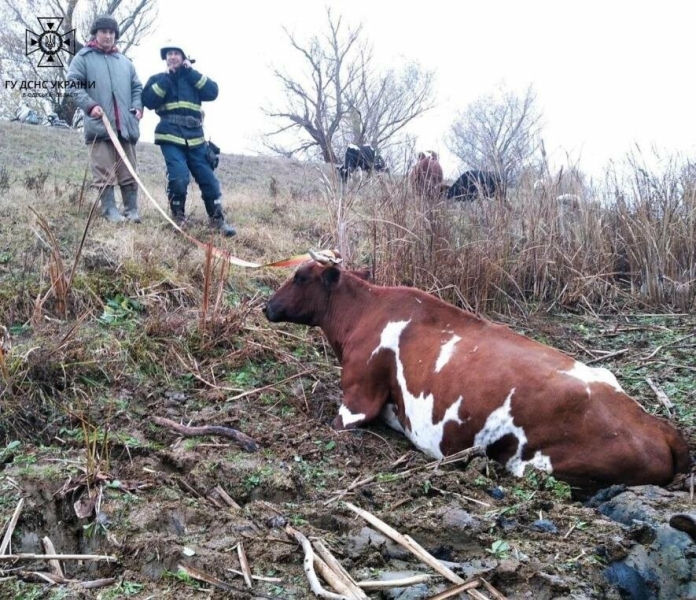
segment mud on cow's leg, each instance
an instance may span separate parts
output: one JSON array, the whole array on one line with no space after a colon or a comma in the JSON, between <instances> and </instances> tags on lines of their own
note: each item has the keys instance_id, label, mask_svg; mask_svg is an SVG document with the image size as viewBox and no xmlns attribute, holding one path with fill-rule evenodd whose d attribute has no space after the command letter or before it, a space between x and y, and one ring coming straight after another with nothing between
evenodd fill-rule
<instances>
[{"instance_id":1,"label":"mud on cow's leg","mask_svg":"<svg viewBox=\"0 0 696 600\"><path fill-rule=\"evenodd\" d=\"M374 394L367 394L364 386L358 385L354 385L347 388L344 384L344 397L338 413L332 423L333 428L339 430L356 428L376 418L379 414L387 398L375 397Z\"/></svg>"}]
</instances>

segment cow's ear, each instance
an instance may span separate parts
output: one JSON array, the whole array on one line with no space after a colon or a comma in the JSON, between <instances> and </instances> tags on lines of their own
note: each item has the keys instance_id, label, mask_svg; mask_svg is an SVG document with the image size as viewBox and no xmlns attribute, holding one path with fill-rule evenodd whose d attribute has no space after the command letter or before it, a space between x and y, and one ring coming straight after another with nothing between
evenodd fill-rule
<instances>
[{"instance_id":1,"label":"cow's ear","mask_svg":"<svg viewBox=\"0 0 696 600\"><path fill-rule=\"evenodd\" d=\"M361 279L362 279L366 281L370 281L372 279L372 275L370 271L370 270L365 269L363 270L359 270L351 271L351 273Z\"/></svg>"},{"instance_id":2,"label":"cow's ear","mask_svg":"<svg viewBox=\"0 0 696 600\"><path fill-rule=\"evenodd\" d=\"M324 268L321 276L322 280L325 286L329 288L337 285L341 277L341 269L335 266L328 266Z\"/></svg>"}]
</instances>

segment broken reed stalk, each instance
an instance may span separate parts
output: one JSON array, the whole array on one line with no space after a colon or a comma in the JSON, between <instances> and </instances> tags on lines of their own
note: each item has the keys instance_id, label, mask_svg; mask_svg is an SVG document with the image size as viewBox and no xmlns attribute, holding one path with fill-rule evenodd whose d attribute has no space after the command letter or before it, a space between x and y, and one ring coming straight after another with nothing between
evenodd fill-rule
<instances>
[{"instance_id":1,"label":"broken reed stalk","mask_svg":"<svg viewBox=\"0 0 696 600\"><path fill-rule=\"evenodd\" d=\"M312 543L317 552L328 566L345 585L350 593L359 600L370 600L364 592L357 583L343 567L335 557L331 553L322 541L318 539L313 539Z\"/></svg>"},{"instance_id":2,"label":"broken reed stalk","mask_svg":"<svg viewBox=\"0 0 696 600\"><path fill-rule=\"evenodd\" d=\"M432 579L432 575L424 574L406 578L380 581L361 581L356 583L361 589L368 590L378 590L413 586L422 583L427 583Z\"/></svg>"},{"instance_id":3,"label":"broken reed stalk","mask_svg":"<svg viewBox=\"0 0 696 600\"><path fill-rule=\"evenodd\" d=\"M213 247L212 243L208 243L206 246L204 270L204 277L203 294L201 310L200 330L205 331L207 319L207 315L209 306L211 276L213 265Z\"/></svg>"},{"instance_id":4,"label":"broken reed stalk","mask_svg":"<svg viewBox=\"0 0 696 600\"><path fill-rule=\"evenodd\" d=\"M107 555L62 554L36 554L22 553L13 555L5 554L0 554L0 561L29 560L74 560L95 561L118 562L118 557Z\"/></svg>"},{"instance_id":5,"label":"broken reed stalk","mask_svg":"<svg viewBox=\"0 0 696 600\"><path fill-rule=\"evenodd\" d=\"M425 550L414 540L408 536L404 536L372 514L346 501L345 505L351 510L360 516L394 541L398 543L408 550L424 563L432 568L441 575L450 581L456 584L461 584L465 583L463 579L457 575Z\"/></svg>"},{"instance_id":6,"label":"broken reed stalk","mask_svg":"<svg viewBox=\"0 0 696 600\"><path fill-rule=\"evenodd\" d=\"M49 560L49 566L53 574L60 578L64 578L64 574L60 562L57 560ZM52 542L48 536L45 536L42 541L44 547L45 553L51 555L55 555L56 551L54 546Z\"/></svg>"},{"instance_id":7,"label":"broken reed stalk","mask_svg":"<svg viewBox=\"0 0 696 600\"><path fill-rule=\"evenodd\" d=\"M7 527L7 530L3 539L2 544L0 544L0 558L3 558L7 549L10 544L12 535L15 528L25 500L21 497L10 520Z\"/></svg>"},{"instance_id":8,"label":"broken reed stalk","mask_svg":"<svg viewBox=\"0 0 696 600\"><path fill-rule=\"evenodd\" d=\"M242 542L239 542L237 546L238 557L243 574L246 585L250 588L253 587L253 583L251 570L248 561Z\"/></svg>"},{"instance_id":9,"label":"broken reed stalk","mask_svg":"<svg viewBox=\"0 0 696 600\"><path fill-rule=\"evenodd\" d=\"M330 600L354 600L351 598L343 595L330 592L324 589L319 581L314 568L314 552L308 539L300 532L289 525L286 525L285 531L291 537L301 544L304 554L304 569L312 591L315 595L322 598L326 598Z\"/></svg>"},{"instance_id":10,"label":"broken reed stalk","mask_svg":"<svg viewBox=\"0 0 696 600\"><path fill-rule=\"evenodd\" d=\"M187 575L192 578L206 583L224 591L229 592L234 591L235 588L219 579L192 567L179 564L178 567L179 571Z\"/></svg>"}]
</instances>

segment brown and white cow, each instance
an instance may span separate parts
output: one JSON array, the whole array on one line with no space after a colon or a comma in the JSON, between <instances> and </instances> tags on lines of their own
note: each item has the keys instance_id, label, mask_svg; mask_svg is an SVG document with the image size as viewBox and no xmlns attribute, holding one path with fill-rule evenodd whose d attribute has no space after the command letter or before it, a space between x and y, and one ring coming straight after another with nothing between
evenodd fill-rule
<instances>
[{"instance_id":1,"label":"brown and white cow","mask_svg":"<svg viewBox=\"0 0 696 600\"><path fill-rule=\"evenodd\" d=\"M332 425L339 429L354 428L381 416L390 426L402 432L423 452L437 459L477 444L514 474L521 477L526 465L532 465L572 484L589 489L608 484L668 484L677 473L689 470L691 456L684 438L670 423L651 415L623 391L613 374L604 368L592 368L559 351L412 288L378 286L367 282L367 273L344 270L339 264L322 264L329 260L313 253L315 260L306 262L273 294L264 310L268 319L321 327L342 365L343 402Z\"/></svg>"},{"instance_id":2,"label":"brown and white cow","mask_svg":"<svg viewBox=\"0 0 696 600\"><path fill-rule=\"evenodd\" d=\"M418 160L411 171L411 184L414 191L420 195L434 197L439 195L443 181L443 171L438 159L438 154L432 151L418 153Z\"/></svg>"}]
</instances>

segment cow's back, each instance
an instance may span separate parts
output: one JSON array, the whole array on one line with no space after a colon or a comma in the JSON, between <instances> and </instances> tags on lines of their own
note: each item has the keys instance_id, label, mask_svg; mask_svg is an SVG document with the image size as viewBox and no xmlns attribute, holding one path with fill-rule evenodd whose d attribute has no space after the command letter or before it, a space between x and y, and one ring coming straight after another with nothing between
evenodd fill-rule
<instances>
[{"instance_id":1,"label":"cow's back","mask_svg":"<svg viewBox=\"0 0 696 600\"><path fill-rule=\"evenodd\" d=\"M566 481L587 484L588 479L599 483L667 483L677 472L686 470L690 462L687 443L678 431L665 421L648 414L638 403L623 392L613 375L605 369L588 367L561 352L451 306L431 296L397 288L379 288L379 310L364 312L352 352L359 353L366 367L363 377L379 379L389 390L387 395L395 404L395 414L409 438L425 452L437 458L477 444L485 446L490 456L506 465L514 473L520 476L527 464L553 472Z\"/></svg>"}]
</instances>

